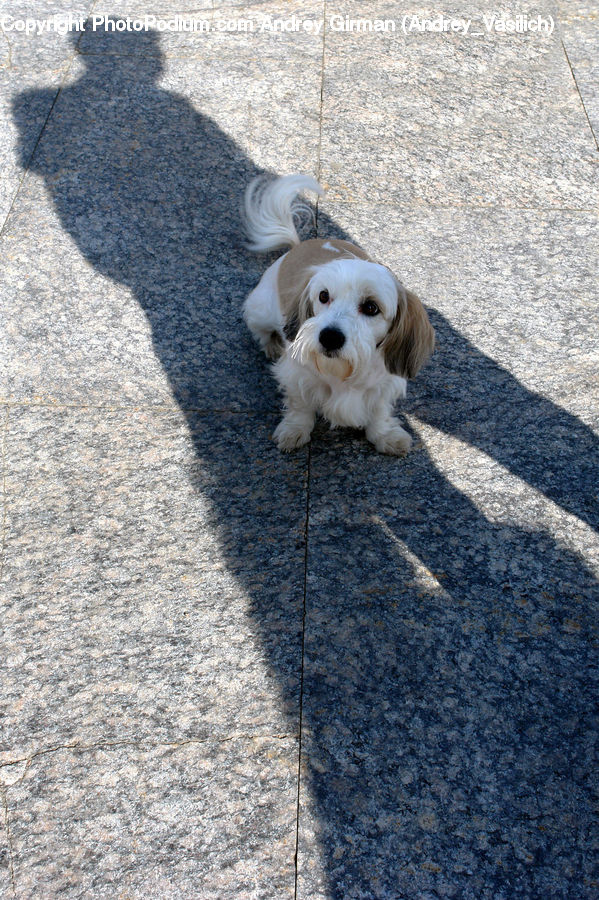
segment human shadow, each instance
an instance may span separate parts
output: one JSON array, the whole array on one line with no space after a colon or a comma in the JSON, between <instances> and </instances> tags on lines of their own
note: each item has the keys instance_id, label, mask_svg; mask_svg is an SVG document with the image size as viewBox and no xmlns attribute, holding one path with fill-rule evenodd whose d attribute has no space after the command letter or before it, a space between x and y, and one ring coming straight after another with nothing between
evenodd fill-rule
<instances>
[{"instance_id":1,"label":"human shadow","mask_svg":"<svg viewBox=\"0 0 599 900\"><path fill-rule=\"evenodd\" d=\"M302 736L309 790L303 800L319 846L310 845L304 820L300 826L299 895L336 898L592 896L592 738L597 712L597 669L593 654L597 585L582 559L545 531L519 526L507 510L493 523L439 471L425 448L402 460L381 458L360 438L319 427L312 445ZM244 250L238 210L245 186L260 170L212 120L157 83L163 63L157 34L102 34L86 34L80 46L86 71L61 92L33 159L23 144L22 165L42 176L63 227L95 270L130 289L149 319L155 351L189 427L197 456L197 486L209 496L226 563L250 597L255 626L291 717L297 712L301 647L297 621L288 617L288 572L261 538L278 490L259 460L240 456L245 426L241 418L215 453L214 436L206 427L201 410L262 410L268 422L278 401L267 368L243 327L240 314L243 298L259 279L266 263ZM407 408L415 417L478 448L561 507L596 528L597 442L585 423L525 388L431 309L440 349L414 386ZM27 111L45 92L33 91L16 98L13 109L21 134L27 134ZM331 220L319 212L319 233L347 236ZM242 499L235 500L235 482L244 481ZM323 870L309 862L318 855Z\"/></svg>"}]
</instances>

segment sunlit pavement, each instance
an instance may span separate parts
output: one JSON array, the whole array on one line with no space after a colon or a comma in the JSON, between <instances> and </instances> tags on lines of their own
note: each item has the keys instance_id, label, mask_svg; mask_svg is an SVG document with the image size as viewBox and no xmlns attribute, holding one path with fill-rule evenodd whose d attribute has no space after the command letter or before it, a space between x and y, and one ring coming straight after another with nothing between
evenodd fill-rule
<instances>
[{"instance_id":1,"label":"sunlit pavement","mask_svg":"<svg viewBox=\"0 0 599 900\"><path fill-rule=\"evenodd\" d=\"M522 4L508 14L488 5L298 0L237 3L117 0L108 7L5 1L0 17L0 374L4 511L2 520L0 896L10 898L301 898L305 900L598 898L597 797L598 403L597 223L599 107L596 12L592 3ZM425 302L438 335L437 353L414 381L399 412L416 441L405 459L379 456L359 432L317 426L310 447L282 456L271 440L282 400L240 317L242 302L268 263L244 249L238 207L246 182L263 172L312 174L326 187L315 218L318 234L348 237L386 264Z\"/></svg>"}]
</instances>

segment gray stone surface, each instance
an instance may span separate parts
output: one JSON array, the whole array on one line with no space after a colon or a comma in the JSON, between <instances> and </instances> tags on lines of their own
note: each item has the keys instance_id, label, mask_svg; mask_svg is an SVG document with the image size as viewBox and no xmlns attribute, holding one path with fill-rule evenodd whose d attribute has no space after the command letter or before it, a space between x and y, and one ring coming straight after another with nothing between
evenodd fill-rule
<instances>
[{"instance_id":1,"label":"gray stone surface","mask_svg":"<svg viewBox=\"0 0 599 900\"><path fill-rule=\"evenodd\" d=\"M599 64L597 60L597 37L599 30L597 18L597 7L593 4L565 3L561 5L560 28L564 45L582 101L596 140L599 144Z\"/></svg>"},{"instance_id":2,"label":"gray stone surface","mask_svg":"<svg viewBox=\"0 0 599 900\"><path fill-rule=\"evenodd\" d=\"M6 20L7 30L0 29L0 229L3 224L24 174L22 162L29 160L47 119L63 79L67 73L75 51L69 36L46 32L36 36L9 28L16 20L32 17L43 19L70 10L74 16L85 15L90 5L26 2L17 6L4 3L0 13ZM22 129L20 134L13 115L12 106L14 99L27 89L34 95L25 98L21 109Z\"/></svg>"},{"instance_id":3,"label":"gray stone surface","mask_svg":"<svg viewBox=\"0 0 599 900\"><path fill-rule=\"evenodd\" d=\"M403 900L454 897L469 900L590 900L599 896L597 801L598 396L597 387L597 151L593 136L593 9L580 3L520 4L518 12L552 14L559 27L552 36L370 35L332 32L330 15L357 14L356 5L339 2L157 2L143 12L327 18L326 42L312 35L229 34L95 37L14 41L1 85L5 93L5 207L13 206L0 238L0 397L3 403L1 609L0 895L10 897L301 898L305 900ZM237 204L248 178L261 171L316 173L331 189L318 211L319 233L348 236L387 264L426 302L439 337L436 355L412 384L400 412L415 439L415 450L404 460L379 457L358 432L318 427L310 448L282 457L270 440L280 404L267 368L242 325L241 303L270 260L243 251ZM442 1L409 12L478 17L491 7ZM401 18L396 4L375 1L358 15ZM118 0L111 13L139 15L139 0Z\"/></svg>"},{"instance_id":4,"label":"gray stone surface","mask_svg":"<svg viewBox=\"0 0 599 900\"><path fill-rule=\"evenodd\" d=\"M3 704L1 762L20 760L55 746L142 739L160 741L297 732L300 685L306 454L282 458L268 437L275 421L270 417L237 415L206 416L146 410L33 409L11 409L6 442L6 503L2 651Z\"/></svg>"},{"instance_id":5,"label":"gray stone surface","mask_svg":"<svg viewBox=\"0 0 599 900\"><path fill-rule=\"evenodd\" d=\"M480 37L439 34L403 34L400 30L386 35L337 32L327 34L323 94L322 179L332 199L389 201L414 204L527 207L540 206L595 207L597 203L597 150L556 30L552 36L502 35ZM396 4L376 3L377 17L401 18ZM328 13L351 14L351 3L328 5ZM423 16L437 10L413 8Z\"/></svg>"},{"instance_id":6,"label":"gray stone surface","mask_svg":"<svg viewBox=\"0 0 599 900\"><path fill-rule=\"evenodd\" d=\"M408 420L424 444L401 465L374 456L362 441L324 433L312 452L311 495L303 713L304 776L300 834L300 897L411 897L430 890L431 895L475 897L593 896L596 876L594 799L597 714L596 616L599 551L597 539L572 516L565 516L501 466L455 439L420 425L417 415Z\"/></svg>"},{"instance_id":7,"label":"gray stone surface","mask_svg":"<svg viewBox=\"0 0 599 900\"><path fill-rule=\"evenodd\" d=\"M242 251L241 259L228 242L239 232L237 214L221 212L217 230L210 232L211 214L200 191L193 193L203 213L190 223L188 202L162 205L160 198L125 201L117 188L115 204L102 188L91 187L92 201L83 189L78 203L80 179L76 177L74 193L57 211L46 203L25 199L12 210L3 235L4 264L0 277L3 300L0 371L1 394L8 401L104 405L149 404L213 409L272 408L276 401L273 382L241 319L242 300L260 275L259 263ZM252 366L240 367L232 347L253 360ZM32 231L38 235L33 259L29 239ZM202 250L198 244L205 229L207 246ZM215 196L209 201L216 213L220 200ZM93 175L84 182L92 186Z\"/></svg>"},{"instance_id":8,"label":"gray stone surface","mask_svg":"<svg viewBox=\"0 0 599 900\"><path fill-rule=\"evenodd\" d=\"M246 60L273 53L280 57L282 63L300 50L315 55L320 61L322 54L322 32L301 30L291 33L286 29L270 25L271 21L295 17L323 19L324 0L285 0L284 4L268 2L242 3L231 6L198 7L185 0L181 7L169 5L167 0L159 0L149 6L138 0L119 0L112 10L93 10L115 19L120 16L145 19L147 13L169 23L176 15L186 20L185 27L173 29L161 25L161 45L167 57L199 57L207 54L224 55L231 51L239 58L240 53ZM139 55L144 52L144 42L139 39L141 32L115 34L115 28L110 23L107 28L88 29L79 44L79 51L84 55L111 52ZM198 20L198 25L187 24L192 20Z\"/></svg>"},{"instance_id":9,"label":"gray stone surface","mask_svg":"<svg viewBox=\"0 0 599 900\"><path fill-rule=\"evenodd\" d=\"M12 0L6 0L2 5L2 16L6 19L4 28L0 29L0 59L4 68L20 71L25 79L32 78L36 67L38 76L51 78L51 69L64 71L64 64L72 58L78 35L77 31L62 33L63 28L49 27L45 24L34 33L14 26L17 21L26 19L46 22L57 16L63 21L71 15L73 22L80 20L89 13L93 5L92 0L79 0L72 2L65 0L21 0L17 3Z\"/></svg>"},{"instance_id":10,"label":"gray stone surface","mask_svg":"<svg viewBox=\"0 0 599 900\"><path fill-rule=\"evenodd\" d=\"M410 387L409 398L427 391L426 403L442 406L444 419L448 402L455 411L487 401L500 402L506 389L500 372L508 370L521 385L564 407L595 429L599 423L599 406L595 391L597 382L599 317L594 288L599 278L599 218L596 212L541 210L425 209L384 204L325 202L320 204L321 233L349 234L375 257L388 266L435 311L438 345L435 361L444 358L443 383L435 380L436 367L428 367ZM496 364L493 377L490 364L484 363L485 373L476 367L486 356Z\"/></svg>"},{"instance_id":11,"label":"gray stone surface","mask_svg":"<svg viewBox=\"0 0 599 900\"><path fill-rule=\"evenodd\" d=\"M207 900L248 897L276 900L293 897L296 800L295 740L260 737L160 745L144 742L92 748L86 751L66 749L37 756L23 770L19 781L7 788L16 897L23 898L66 896L159 898L201 897Z\"/></svg>"},{"instance_id":12,"label":"gray stone surface","mask_svg":"<svg viewBox=\"0 0 599 900\"><path fill-rule=\"evenodd\" d=\"M319 118L320 59L294 44L284 69L267 36L253 35L256 54L245 60L229 43L200 60L170 59L161 80L164 55L154 32L123 36L146 50L144 56L90 54L74 68L68 85L62 90L32 162L21 196L32 202L19 204L5 228L6 266L1 275L7 321L1 340L0 394L11 401L43 398L60 403L175 403L203 408L260 408L274 403L273 385L241 319L242 301L261 275L265 262L241 250L240 199L250 178L272 166L316 172ZM52 102L43 90L18 94L14 111L20 133L29 134L29 106ZM32 260L25 237L34 228L46 250ZM238 367L237 351L253 355L252 366ZM269 135L261 153L248 154L264 132ZM300 78L304 86L298 98L295 85Z\"/></svg>"},{"instance_id":13,"label":"gray stone surface","mask_svg":"<svg viewBox=\"0 0 599 900\"><path fill-rule=\"evenodd\" d=\"M595 746L597 727L598 474L596 373L599 356L592 307L597 221L589 214L462 210L405 211L384 204L323 204L323 213L388 264L429 304L440 342L434 357L412 386L403 409L418 446L404 462L380 458L359 434L322 431L312 446L302 736L303 751L298 897L593 897L596 892Z\"/></svg>"},{"instance_id":14,"label":"gray stone surface","mask_svg":"<svg viewBox=\"0 0 599 900\"><path fill-rule=\"evenodd\" d=\"M0 228L9 212L15 194L24 174L15 154L15 149L18 143L17 130L13 123L9 102L12 95L22 89L23 77L21 73L14 74L0 67L0 128L2 136L0 148ZM52 100L51 96L46 96L44 102L34 107L30 106L26 113L28 124L27 130L23 135L23 157L30 157L51 108ZM3 49L7 50L6 44Z\"/></svg>"},{"instance_id":15,"label":"gray stone surface","mask_svg":"<svg viewBox=\"0 0 599 900\"><path fill-rule=\"evenodd\" d=\"M2 801L0 809L0 890L3 896L10 896L13 888L11 866L12 862L9 847L9 841L7 827L7 814L4 789L0 794Z\"/></svg>"}]
</instances>

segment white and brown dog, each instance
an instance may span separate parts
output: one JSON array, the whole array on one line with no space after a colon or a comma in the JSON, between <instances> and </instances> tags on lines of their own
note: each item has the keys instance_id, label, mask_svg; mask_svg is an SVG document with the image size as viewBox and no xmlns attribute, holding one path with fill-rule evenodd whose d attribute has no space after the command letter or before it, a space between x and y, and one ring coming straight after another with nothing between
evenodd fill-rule
<instances>
[{"instance_id":1,"label":"white and brown dog","mask_svg":"<svg viewBox=\"0 0 599 900\"><path fill-rule=\"evenodd\" d=\"M420 299L405 289L386 266L373 262L363 250L344 240L313 239L300 242L294 222L310 208L297 197L302 191L324 192L313 178L297 175L271 180L255 179L246 190L244 211L250 249L261 252L287 246L293 247L269 267L244 304L244 319L268 358L275 360L273 372L285 396L285 415L273 434L280 450L291 450L309 441L317 412L323 415L331 425L364 428L367 437L381 453L402 455L408 451L412 440L393 413L396 400L406 395L406 380L414 376L434 350L434 332Z\"/></svg>"}]
</instances>

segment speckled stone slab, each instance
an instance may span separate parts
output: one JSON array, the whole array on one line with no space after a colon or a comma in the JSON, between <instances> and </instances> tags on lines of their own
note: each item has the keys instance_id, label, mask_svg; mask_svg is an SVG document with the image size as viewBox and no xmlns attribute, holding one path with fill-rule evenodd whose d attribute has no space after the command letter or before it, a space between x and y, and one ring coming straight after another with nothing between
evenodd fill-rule
<instances>
[{"instance_id":1,"label":"speckled stone slab","mask_svg":"<svg viewBox=\"0 0 599 900\"><path fill-rule=\"evenodd\" d=\"M52 99L48 96L39 104L31 104L23 110L23 128L21 138L17 137L17 130L13 123L10 105L6 100L23 89L24 81L22 75L0 69L0 132L2 136L0 144L0 227L3 225L20 183L24 175L24 171L17 158L16 150L17 144L21 141L21 157L28 159L32 153L51 108Z\"/></svg>"},{"instance_id":2,"label":"speckled stone slab","mask_svg":"<svg viewBox=\"0 0 599 900\"><path fill-rule=\"evenodd\" d=\"M2 239L3 269L0 280L6 323L1 335L0 396L11 401L40 399L51 402L176 404L202 408L272 408L277 402L271 377L241 318L242 300L257 283L270 260L245 251L239 206L249 179L278 163L281 171L316 170L320 61L292 54L283 74L279 61L261 53L249 60L233 56L169 61L167 87L158 86L162 54L157 42L143 60L124 56L90 57L59 96ZM35 90L16 98L16 110L51 98ZM297 100L295 86L300 73L305 87ZM26 134L29 120L25 115L18 130ZM257 163L248 155L258 145ZM245 151L237 141L244 132ZM263 129L273 135L263 141Z\"/></svg>"},{"instance_id":3,"label":"speckled stone slab","mask_svg":"<svg viewBox=\"0 0 599 900\"><path fill-rule=\"evenodd\" d=\"M597 609L599 572L598 504L599 444L596 388L584 380L554 396L554 360L535 336L562 342L569 355L568 320L585 352L596 352L592 306L594 275L589 269L596 224L591 217L521 213L431 210L419 216L372 203L323 206L339 228L388 263L429 303L439 338L437 353L411 386L402 411L417 445L405 460L381 457L356 432L319 430L312 442L302 737L303 753L298 898L447 897L482 898L595 897L599 880L595 805L598 725Z\"/></svg>"},{"instance_id":4,"label":"speckled stone slab","mask_svg":"<svg viewBox=\"0 0 599 900\"><path fill-rule=\"evenodd\" d=\"M507 369L521 385L568 409L590 426L599 429L599 399L597 389L599 313L594 289L599 277L599 218L596 213L543 210L413 209L387 204L337 203L324 200L318 210L321 235L345 235L364 247L376 259L389 266L405 285L418 294L434 316L438 347L433 363L408 388L408 401L416 405L423 391L443 416L455 416L462 408L501 402L514 406L502 374ZM437 380L436 360L446 360ZM531 394L520 392L524 404Z\"/></svg>"},{"instance_id":5,"label":"speckled stone slab","mask_svg":"<svg viewBox=\"0 0 599 900\"><path fill-rule=\"evenodd\" d=\"M16 3L9 0L2 5L3 26L0 30L0 69L8 69L20 73L27 79L32 79L35 73L43 79L64 72L64 63L71 58L80 33L79 26L93 6L93 2L82 0L55 0L20 0ZM16 24L28 21L26 25Z\"/></svg>"},{"instance_id":6,"label":"speckled stone slab","mask_svg":"<svg viewBox=\"0 0 599 900\"><path fill-rule=\"evenodd\" d=\"M326 38L323 98L322 179L331 189L331 198L347 200L376 200L442 206L461 204L518 207L544 206L595 207L598 197L597 150L557 32L550 35L533 34L480 36L440 33L354 33L329 29ZM393 3L377 3L370 16L402 20L402 11ZM351 3L327 4L327 15L343 17L357 14ZM408 11L424 17L436 9L416 7Z\"/></svg>"},{"instance_id":7,"label":"speckled stone slab","mask_svg":"<svg viewBox=\"0 0 599 900\"><path fill-rule=\"evenodd\" d=\"M96 168L101 167L110 140L114 145L130 136L128 129L135 128L137 145L130 146L132 170L130 177L145 178L145 185L135 185L147 195L148 181L160 182L164 193L170 185L152 142L152 134L159 134L164 150L173 156L170 177L184 180L181 190L209 190L233 197L244 167L262 166L275 172L316 172L321 80L321 49L313 39L306 43L289 38L283 51L268 35L252 34L250 47L239 44L243 36L205 36L192 57L169 57L166 39L154 31L129 36L133 45L120 47L117 36L89 35L90 52L78 55L71 69L66 88L61 94L31 170L34 174L52 178L48 164L81 175L81 167L94 154ZM92 115L75 122L75 107L84 102L103 118L101 130ZM70 128L77 127L76 137L87 131L87 143L64 140ZM58 147L59 136L67 146ZM232 154L239 171L232 165Z\"/></svg>"},{"instance_id":8,"label":"speckled stone slab","mask_svg":"<svg viewBox=\"0 0 599 900\"><path fill-rule=\"evenodd\" d=\"M240 735L296 733L298 721L304 558L306 454L283 458L270 439L273 417L237 415L204 416L135 410L52 409L11 409L6 442L6 508L3 585L1 761L21 760L53 746L128 740L178 741Z\"/></svg>"},{"instance_id":9,"label":"speckled stone slab","mask_svg":"<svg viewBox=\"0 0 599 900\"><path fill-rule=\"evenodd\" d=\"M294 892L294 867L297 764L296 740L263 737L166 745L142 741L87 750L61 750L36 757L21 774L21 779L7 789L16 898L21 900L45 897L144 898L200 897L209 900L252 898L263 900L292 899Z\"/></svg>"},{"instance_id":10,"label":"speckled stone slab","mask_svg":"<svg viewBox=\"0 0 599 900\"><path fill-rule=\"evenodd\" d=\"M109 197L98 191L99 204L73 200L62 218L46 202L20 201L14 207L1 239L4 266L0 275L2 313L0 373L1 395L4 400L66 404L164 405L206 409L273 409L280 405L265 357L260 353L241 317L243 299L258 281L266 262L240 248L239 217L228 212L222 200L195 195L201 211L195 225L185 199L178 207L163 203L159 197L114 207ZM215 235L208 230L212 214L209 203L220 224ZM202 231L208 236L202 245Z\"/></svg>"},{"instance_id":11,"label":"speckled stone slab","mask_svg":"<svg viewBox=\"0 0 599 900\"><path fill-rule=\"evenodd\" d=\"M597 881L597 821L595 816L597 703L597 579L599 572L597 541L574 518L558 514L517 478L472 449L410 419L424 446L402 462L378 458L360 439L325 433L313 448L302 741L304 753L298 897L322 898L451 896L471 898L595 897Z\"/></svg>"},{"instance_id":12,"label":"speckled stone slab","mask_svg":"<svg viewBox=\"0 0 599 900\"><path fill-rule=\"evenodd\" d=\"M324 13L324 0L194 0L179 0L175 7L167 0L153 0L145 4L138 0L115 0L107 10L101 10L111 17L122 16L138 16L153 15L173 20L174 16L183 14L210 22L221 21L233 23L247 18L257 22L264 17L271 15L277 18L288 18L295 14L317 15ZM230 24L231 34L234 27ZM239 25L240 31L245 26ZM95 12L101 14L99 8Z\"/></svg>"},{"instance_id":13,"label":"speckled stone slab","mask_svg":"<svg viewBox=\"0 0 599 900\"><path fill-rule=\"evenodd\" d=\"M598 400L597 395L597 155L593 138L592 13L589 3L520 3L517 12L559 15L562 29L551 36L367 35L334 30L332 15L402 18L396 3L245 1L116 2L114 15L195 13L210 18L308 17L328 20L324 57L322 35L251 33L85 35L55 104L75 38L11 43L11 68L0 75L6 99L6 166L9 206L49 108L52 113L4 230L0 247L0 399L8 401L1 487L6 491L1 622L0 894L14 897L290 898L294 893L299 717L303 712L297 896L303 900L389 900L452 897L468 900L595 900L599 894L597 799ZM244 253L238 203L248 178L263 171L316 173L331 189L317 216L320 232L354 239L393 269L427 304L439 338L435 357L412 384L400 414L416 440L406 460L380 457L357 432L318 427L310 449L282 457L270 441L280 403L266 366L241 321L241 303L270 260ZM409 8L416 15L482 16L489 4L441 2Z\"/></svg>"},{"instance_id":14,"label":"speckled stone slab","mask_svg":"<svg viewBox=\"0 0 599 900\"><path fill-rule=\"evenodd\" d=\"M14 29L15 23L28 18L34 18L40 21L64 14L66 4L39 2L20 2L18 7L5 5L2 11L4 29L0 29L0 229L3 224L24 174L22 163L29 160L46 121L61 83L67 72L75 50L68 36L45 30L38 34L29 34ZM23 99L18 112L21 125L20 132L16 124L13 105L15 99L27 91L30 95ZM84 16L90 7L69 5L73 17Z\"/></svg>"},{"instance_id":15,"label":"speckled stone slab","mask_svg":"<svg viewBox=\"0 0 599 900\"><path fill-rule=\"evenodd\" d=\"M597 10L595 4L570 3L560 4L560 29L564 45L582 101L596 140L599 142L599 65L597 59L597 37L598 33Z\"/></svg>"},{"instance_id":16,"label":"speckled stone slab","mask_svg":"<svg viewBox=\"0 0 599 900\"><path fill-rule=\"evenodd\" d=\"M0 823L0 890L3 896L9 897L12 890L12 876L8 834L6 826L6 810L4 802L4 794L2 800Z\"/></svg>"},{"instance_id":17,"label":"speckled stone slab","mask_svg":"<svg viewBox=\"0 0 599 900\"><path fill-rule=\"evenodd\" d=\"M200 57L208 52L216 55L243 54L248 60L264 54L278 56L281 64L281 73L285 71L285 60L300 50L322 61L322 27L313 26L294 28L292 21L318 20L322 26L325 0L270 0L233 6L195 7L187 0L175 8L165 0L159 0L149 5L137 0L119 0L111 9L95 9L96 20L91 22L77 48L83 55L113 53L145 55L146 40L143 35L149 31L160 36L160 43L166 56L188 57ZM121 30L113 23L118 17L134 19L143 24L139 27ZM156 22L147 22L146 16L155 16Z\"/></svg>"}]
</instances>

